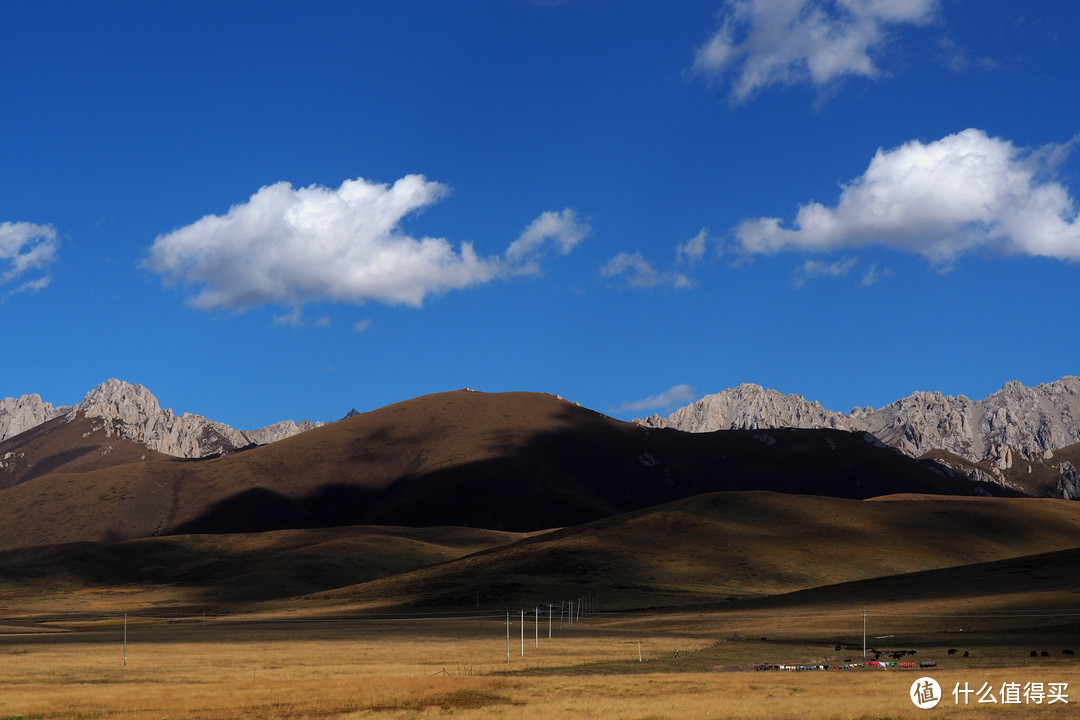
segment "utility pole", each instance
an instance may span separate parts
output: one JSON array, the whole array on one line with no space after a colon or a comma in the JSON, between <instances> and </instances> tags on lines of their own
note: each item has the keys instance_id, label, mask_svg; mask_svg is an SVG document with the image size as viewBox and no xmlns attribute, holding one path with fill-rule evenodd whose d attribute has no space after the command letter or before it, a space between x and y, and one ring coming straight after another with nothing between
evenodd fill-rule
<instances>
[{"instance_id":1,"label":"utility pole","mask_svg":"<svg viewBox=\"0 0 1080 720\"><path fill-rule=\"evenodd\" d=\"M521 656L524 657L524 611L522 608L521 613Z\"/></svg>"},{"instance_id":2,"label":"utility pole","mask_svg":"<svg viewBox=\"0 0 1080 720\"><path fill-rule=\"evenodd\" d=\"M534 621L535 643L535 648L539 648L539 632L538 627L539 619L539 611L538 606L534 606Z\"/></svg>"},{"instance_id":3,"label":"utility pole","mask_svg":"<svg viewBox=\"0 0 1080 720\"><path fill-rule=\"evenodd\" d=\"M552 607L549 601L547 606L548 612L548 639L550 640L552 637Z\"/></svg>"},{"instance_id":4,"label":"utility pole","mask_svg":"<svg viewBox=\"0 0 1080 720\"><path fill-rule=\"evenodd\" d=\"M124 615L124 624L123 647L123 666L126 667L127 653L127 612Z\"/></svg>"},{"instance_id":5,"label":"utility pole","mask_svg":"<svg viewBox=\"0 0 1080 720\"><path fill-rule=\"evenodd\" d=\"M866 610L863 610L863 656L864 662L866 657L866 622L867 614Z\"/></svg>"},{"instance_id":6,"label":"utility pole","mask_svg":"<svg viewBox=\"0 0 1080 720\"><path fill-rule=\"evenodd\" d=\"M507 663L510 664L510 617L509 612L507 612L506 621L506 647Z\"/></svg>"}]
</instances>

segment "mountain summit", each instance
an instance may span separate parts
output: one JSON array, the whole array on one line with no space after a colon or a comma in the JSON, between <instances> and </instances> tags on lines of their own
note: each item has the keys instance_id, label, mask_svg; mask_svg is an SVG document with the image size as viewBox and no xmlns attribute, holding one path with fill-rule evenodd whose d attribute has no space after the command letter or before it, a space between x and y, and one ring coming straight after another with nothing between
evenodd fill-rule
<instances>
[{"instance_id":1,"label":"mountain summit","mask_svg":"<svg viewBox=\"0 0 1080 720\"><path fill-rule=\"evenodd\" d=\"M648 427L664 427L690 432L709 432L720 429L825 428L869 432L886 444L912 457L930 456L975 475L1007 485L1020 486L1026 491L1080 499L1080 489L1070 448L1080 443L1080 377L1071 376L1030 388L1017 381L1007 382L1001 390L979 401L935 392L917 392L879 409L857 408L846 414L831 411L798 395L786 395L748 383L706 397L663 418L656 415L637 422ZM1046 485L1049 477L1051 487L1033 488L1032 483Z\"/></svg>"},{"instance_id":2,"label":"mountain summit","mask_svg":"<svg viewBox=\"0 0 1080 720\"><path fill-rule=\"evenodd\" d=\"M177 415L170 409L162 409L156 397L143 386L114 379L109 379L86 394L81 402L73 406L52 406L36 394L13 398L0 399L0 441L13 437L61 416L69 421L80 415L99 422L108 435L115 435L139 442L151 450L178 457L195 458L227 453L245 447L273 442L316 427L322 423L286 421L252 431L242 431L191 413Z\"/></svg>"}]
</instances>

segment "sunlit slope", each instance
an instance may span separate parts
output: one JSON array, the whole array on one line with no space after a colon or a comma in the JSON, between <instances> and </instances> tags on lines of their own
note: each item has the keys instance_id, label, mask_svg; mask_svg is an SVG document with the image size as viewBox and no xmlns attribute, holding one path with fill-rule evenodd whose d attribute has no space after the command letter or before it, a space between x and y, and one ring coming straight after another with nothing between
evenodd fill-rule
<instances>
[{"instance_id":1,"label":"sunlit slope","mask_svg":"<svg viewBox=\"0 0 1080 720\"><path fill-rule=\"evenodd\" d=\"M54 472L80 473L109 468L142 461L169 460L168 456L147 449L144 445L107 432L103 421L76 415L70 420L64 417L56 418L0 443L0 491Z\"/></svg>"},{"instance_id":2,"label":"sunlit slope","mask_svg":"<svg viewBox=\"0 0 1080 720\"><path fill-rule=\"evenodd\" d=\"M1066 501L1041 499L898 497L875 502L762 492L722 493L700 496L535 537L457 560L447 564L328 593L329 599L348 604L395 602L428 606L464 604L478 592L493 603L526 604L600 592L606 607L637 607L727 600L738 597L782 593L855 580L1039 554L1080 546L1080 505Z\"/></svg>"}]
</instances>

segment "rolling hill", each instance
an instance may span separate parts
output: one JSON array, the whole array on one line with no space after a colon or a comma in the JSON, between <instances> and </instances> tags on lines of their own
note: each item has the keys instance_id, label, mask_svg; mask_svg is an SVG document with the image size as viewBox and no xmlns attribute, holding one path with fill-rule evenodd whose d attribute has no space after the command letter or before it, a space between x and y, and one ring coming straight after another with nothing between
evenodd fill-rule
<instances>
[{"instance_id":1,"label":"rolling hill","mask_svg":"<svg viewBox=\"0 0 1080 720\"><path fill-rule=\"evenodd\" d=\"M520 532L570 526L707 492L726 490L764 490L862 499L897 492L969 495L980 493L1009 494L997 485L977 483L930 462L918 461L881 446L871 435L834 430L728 431L694 434L621 422L549 395L529 393L481 393L465 390L426 396L361 414L266 445L216 458L187 460L157 455L119 438L83 437L76 425L46 425L0 443L0 458L22 456L27 466L13 472L0 491L0 549L83 541L113 541L172 534L236 533L349 525L456 526Z\"/></svg>"},{"instance_id":2,"label":"rolling hill","mask_svg":"<svg viewBox=\"0 0 1080 720\"><path fill-rule=\"evenodd\" d=\"M1019 498L965 498L899 495L864 501L763 492L712 493L527 538L439 565L321 594L319 604L362 606L390 602L429 608L466 605L477 591L492 601L513 605L601 592L607 609L713 603L748 597L779 595L821 586L1068 550L1080 547L1080 505L1062 500Z\"/></svg>"},{"instance_id":3,"label":"rolling hill","mask_svg":"<svg viewBox=\"0 0 1080 720\"><path fill-rule=\"evenodd\" d=\"M690 606L785 595L810 589L973 565L1028 558L1035 569L1012 579L1030 589L1039 577L1060 577L1055 565L1080 545L1080 504L1048 499L893 496L866 501L766 492L723 492L706 494L573 527L528 535L461 528L350 527L217 535L182 535L106 543L78 543L0 551L0 595L4 614L89 611L120 607L155 612L191 612L194 607L219 612L353 613L370 610L438 611L507 608L600 593L605 609ZM1003 590L997 585L950 586L949 597ZM888 585L889 597L933 591L918 579L907 591L900 584ZM836 597L858 597L845 590Z\"/></svg>"}]
</instances>

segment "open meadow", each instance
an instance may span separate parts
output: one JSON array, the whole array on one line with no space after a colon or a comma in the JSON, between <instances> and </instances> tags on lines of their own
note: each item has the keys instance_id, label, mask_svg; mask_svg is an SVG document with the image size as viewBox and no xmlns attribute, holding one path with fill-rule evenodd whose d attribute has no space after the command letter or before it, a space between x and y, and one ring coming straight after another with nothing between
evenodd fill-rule
<instances>
[{"instance_id":1,"label":"open meadow","mask_svg":"<svg viewBox=\"0 0 1080 720\"><path fill-rule=\"evenodd\" d=\"M511 616L508 664L505 613L466 616L274 617L128 617L125 655L123 616L42 620L0 628L0 718L197 718L577 718L775 718L1074 717L1080 697L1080 665L1058 645L1080 639L1080 612L1059 611L1041 616L1009 610L998 597L979 600L884 602L868 609L868 645L872 651L916 650L904 659L937 662L937 667L801 671L754 670L760 664L837 664L862 660L862 613L857 605L818 600L778 607L755 604L675 612L597 613L561 630L554 615L550 640L546 623L526 614L523 655L521 613ZM925 675L939 681L942 697L937 708L922 711L908 698L912 683ZM1003 689L1066 684L1063 698L1002 695ZM970 687L967 705L952 690ZM981 688L999 702L978 702ZM1049 654L1031 658L1029 648Z\"/></svg>"},{"instance_id":2,"label":"open meadow","mask_svg":"<svg viewBox=\"0 0 1080 720\"><path fill-rule=\"evenodd\" d=\"M530 535L456 529L369 528L158 538L107 544L78 544L0 553L0 719L309 718L790 718L1073 717L1080 698L1080 664L1071 652L1080 646L1080 549L1076 549L1077 505L1063 501L903 498L868 502L751 493L710 495L575 528ZM598 610L571 625L561 606L547 618L537 604L591 595ZM939 682L939 706L923 711L909 699L913 683L924 676ZM761 666L832 666L862 663L865 659L909 664L886 669L756 670Z\"/></svg>"}]
</instances>

